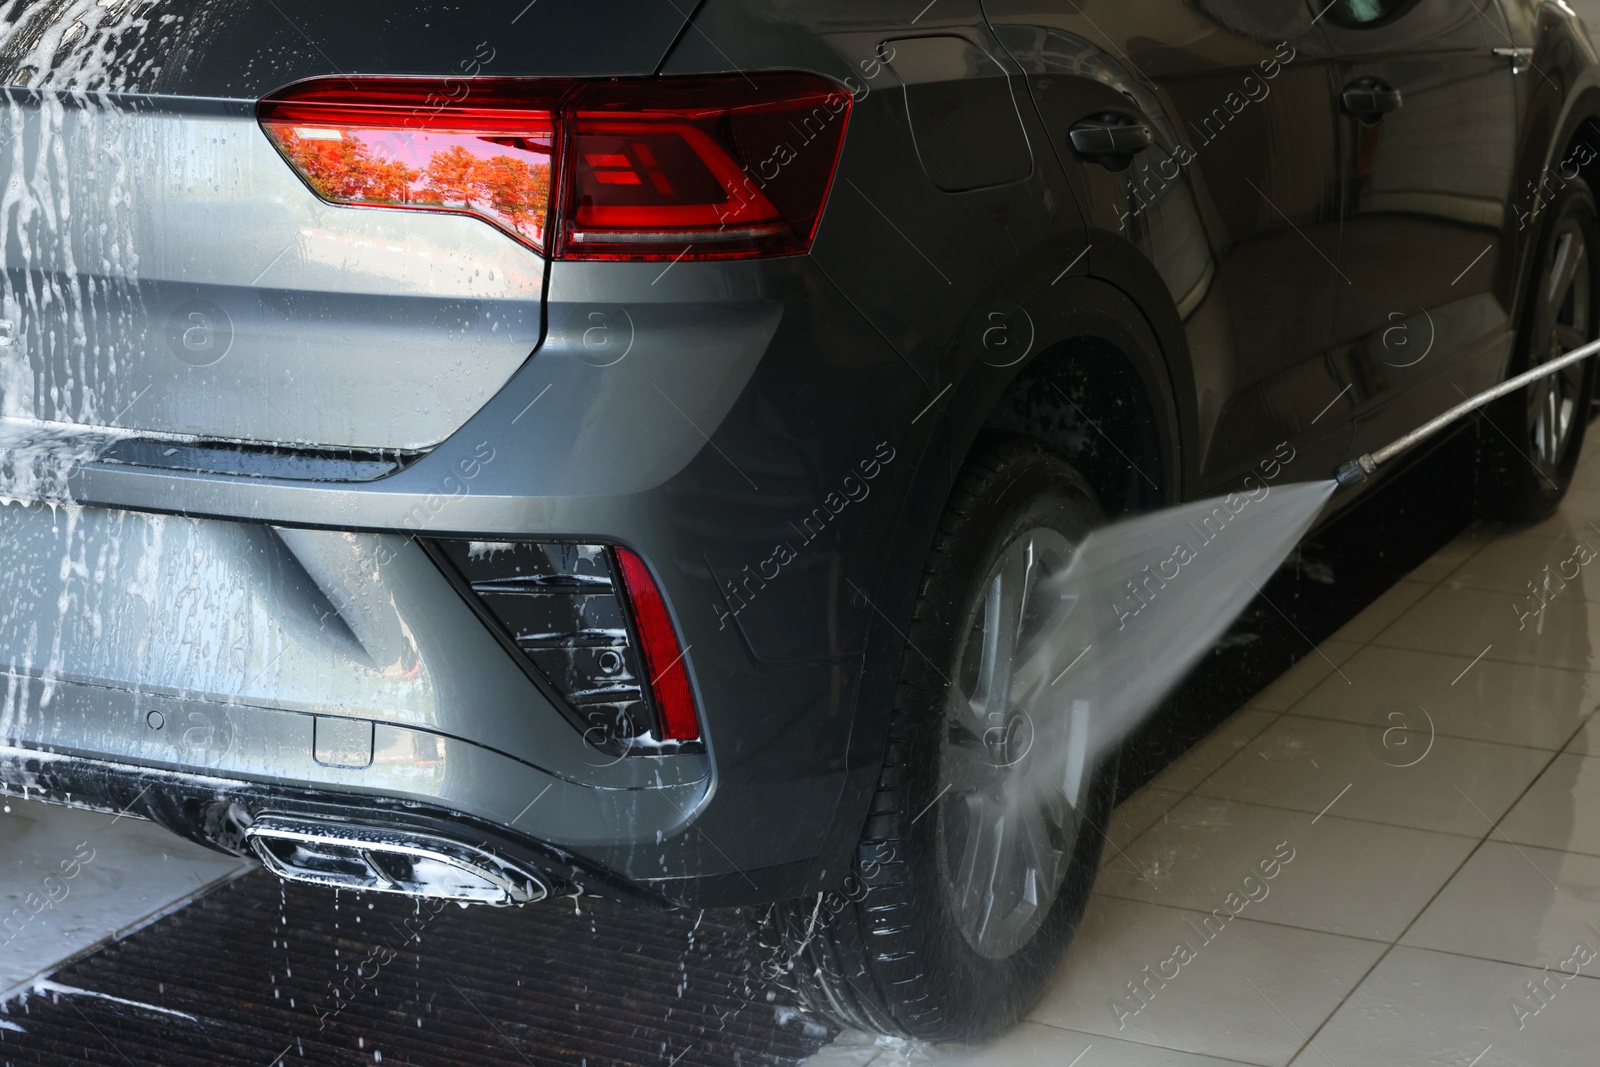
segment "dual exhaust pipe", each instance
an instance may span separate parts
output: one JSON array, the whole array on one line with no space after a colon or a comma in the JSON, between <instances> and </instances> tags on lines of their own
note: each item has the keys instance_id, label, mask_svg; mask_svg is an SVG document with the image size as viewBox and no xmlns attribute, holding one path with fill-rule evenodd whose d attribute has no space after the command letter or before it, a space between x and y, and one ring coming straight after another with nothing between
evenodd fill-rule
<instances>
[{"instance_id":1,"label":"dual exhaust pipe","mask_svg":"<svg viewBox=\"0 0 1600 1067\"><path fill-rule=\"evenodd\" d=\"M555 894L552 885L544 877L477 846L431 834L264 813L243 830L244 841L267 868L286 880L355 891L383 892L501 906L539 902Z\"/></svg>"}]
</instances>

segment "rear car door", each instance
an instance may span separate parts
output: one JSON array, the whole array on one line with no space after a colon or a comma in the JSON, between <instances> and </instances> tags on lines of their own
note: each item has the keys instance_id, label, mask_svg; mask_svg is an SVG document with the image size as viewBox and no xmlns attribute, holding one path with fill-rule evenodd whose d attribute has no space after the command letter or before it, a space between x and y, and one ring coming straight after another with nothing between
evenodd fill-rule
<instances>
[{"instance_id":1,"label":"rear car door","mask_svg":"<svg viewBox=\"0 0 1600 1067\"><path fill-rule=\"evenodd\" d=\"M1157 0L1145 3L1075 3L1064 0L986 0L985 9L998 36L1028 73L1030 87L1056 151L1094 217L1090 272L1102 270L1131 243L1159 272L1185 326L1194 378L1173 372L1196 414L1186 479L1199 490L1232 480L1283 442L1294 441L1306 469L1329 470L1349 452L1348 422L1317 416L1339 389L1327 366L1335 289L1345 284L1341 271L1338 130L1326 45L1310 5L1256 0ZM1081 143L1085 127L1098 123L1148 125L1154 143L1130 157L1087 153Z\"/></svg>"},{"instance_id":2,"label":"rear car door","mask_svg":"<svg viewBox=\"0 0 1600 1067\"><path fill-rule=\"evenodd\" d=\"M1334 318L1336 365L1348 391L1340 400L1355 417L1358 449L1377 447L1498 378L1507 362L1514 336L1516 213L1510 209L1517 128L1516 78L1538 77L1517 54L1496 0L1478 4L1441 0L1335 0L1322 20L1334 53L1345 169L1343 262L1351 283L1339 289Z\"/></svg>"}]
</instances>

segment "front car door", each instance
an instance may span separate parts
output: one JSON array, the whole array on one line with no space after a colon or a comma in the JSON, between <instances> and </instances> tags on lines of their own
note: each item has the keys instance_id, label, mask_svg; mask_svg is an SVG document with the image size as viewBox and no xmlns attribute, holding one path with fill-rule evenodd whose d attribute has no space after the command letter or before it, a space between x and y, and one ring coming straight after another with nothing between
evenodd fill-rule
<instances>
[{"instance_id":1,"label":"front car door","mask_svg":"<svg viewBox=\"0 0 1600 1067\"><path fill-rule=\"evenodd\" d=\"M1280 0L1101 0L985 0L985 11L997 35L1023 69L1057 155L1092 213L1090 272L1099 271L1130 245L1157 269L1184 324L1192 370L1187 398L1195 413L1185 473L1190 495L1235 480L1284 442L1293 442L1305 477L1322 477L1349 454L1349 421L1317 417L1340 388L1327 361L1335 290L1346 283L1339 260L1341 172L1327 46L1310 5ZM1155 143L1130 157L1087 154L1072 133L1095 123L1148 125Z\"/></svg>"},{"instance_id":2,"label":"front car door","mask_svg":"<svg viewBox=\"0 0 1600 1067\"><path fill-rule=\"evenodd\" d=\"M1514 339L1517 213L1512 209L1518 107L1516 80L1540 76L1517 54L1496 0L1334 0L1321 21L1336 58L1333 68L1341 111L1341 143L1345 162L1343 264L1351 284L1339 288L1334 317L1335 362L1347 390L1340 402L1345 414L1355 416L1358 451L1376 448L1500 378Z\"/></svg>"}]
</instances>

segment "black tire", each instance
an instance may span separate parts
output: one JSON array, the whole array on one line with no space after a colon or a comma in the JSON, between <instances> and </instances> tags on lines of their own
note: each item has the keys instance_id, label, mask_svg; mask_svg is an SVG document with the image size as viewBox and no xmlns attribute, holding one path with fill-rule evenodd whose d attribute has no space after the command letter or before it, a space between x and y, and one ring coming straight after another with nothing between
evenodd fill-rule
<instances>
[{"instance_id":1,"label":"black tire","mask_svg":"<svg viewBox=\"0 0 1600 1067\"><path fill-rule=\"evenodd\" d=\"M1479 441L1479 511L1486 517L1515 522L1537 521L1553 514L1568 490L1582 448L1595 382L1594 360L1590 359L1517 391L1487 407ZM1545 209L1529 284L1527 304L1509 375L1523 372L1600 336L1600 227L1593 198L1583 179L1572 179Z\"/></svg>"},{"instance_id":2,"label":"black tire","mask_svg":"<svg viewBox=\"0 0 1600 1067\"><path fill-rule=\"evenodd\" d=\"M1007 546L1026 536L1030 562L1036 538L1053 538L1056 531L1073 545L1103 519L1091 491L1066 460L1030 438L994 438L975 451L960 473L926 565L902 657L885 762L862 837L854 878L837 892L769 908L762 930L778 964L774 976L810 1009L842 1026L935 1042L979 1040L1011 1028L1038 999L1073 936L1094 879L1115 789L1115 758L1086 764L1078 805L1054 804L1066 817L1054 830L1058 846L1038 884L1060 877L1055 898L1004 929L1013 939L1026 938L1012 950L983 955L974 946L1003 944L987 932L998 894L990 892L977 933L964 932L959 915L972 916L972 892L953 889L945 858L966 819L965 845L976 854L980 832L973 802L939 786L949 748L961 744L970 761L970 742L958 742L948 699L955 664L974 639L972 604L981 591L993 589L996 604ZM1021 772L1028 750L1014 760L994 763L996 776ZM984 743L1009 744L1016 734L1009 721L1002 737L984 734ZM1035 815L1028 829L1046 825Z\"/></svg>"}]
</instances>

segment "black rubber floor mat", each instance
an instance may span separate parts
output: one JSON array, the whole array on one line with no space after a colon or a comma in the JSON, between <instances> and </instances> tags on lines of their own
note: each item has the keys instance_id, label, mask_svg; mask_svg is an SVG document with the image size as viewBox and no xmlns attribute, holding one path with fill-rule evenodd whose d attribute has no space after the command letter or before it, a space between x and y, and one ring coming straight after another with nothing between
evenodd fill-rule
<instances>
[{"instance_id":1,"label":"black rubber floor mat","mask_svg":"<svg viewBox=\"0 0 1600 1067\"><path fill-rule=\"evenodd\" d=\"M377 894L358 895L293 886L256 871L128 938L64 968L0 1017L0 1061L11 1067L84 1064L183 1067L403 1064L445 1067L779 1065L796 1064L831 1036L746 980L755 971L743 927L726 915L643 912L597 902L564 900L517 909L467 908Z\"/></svg>"}]
</instances>

